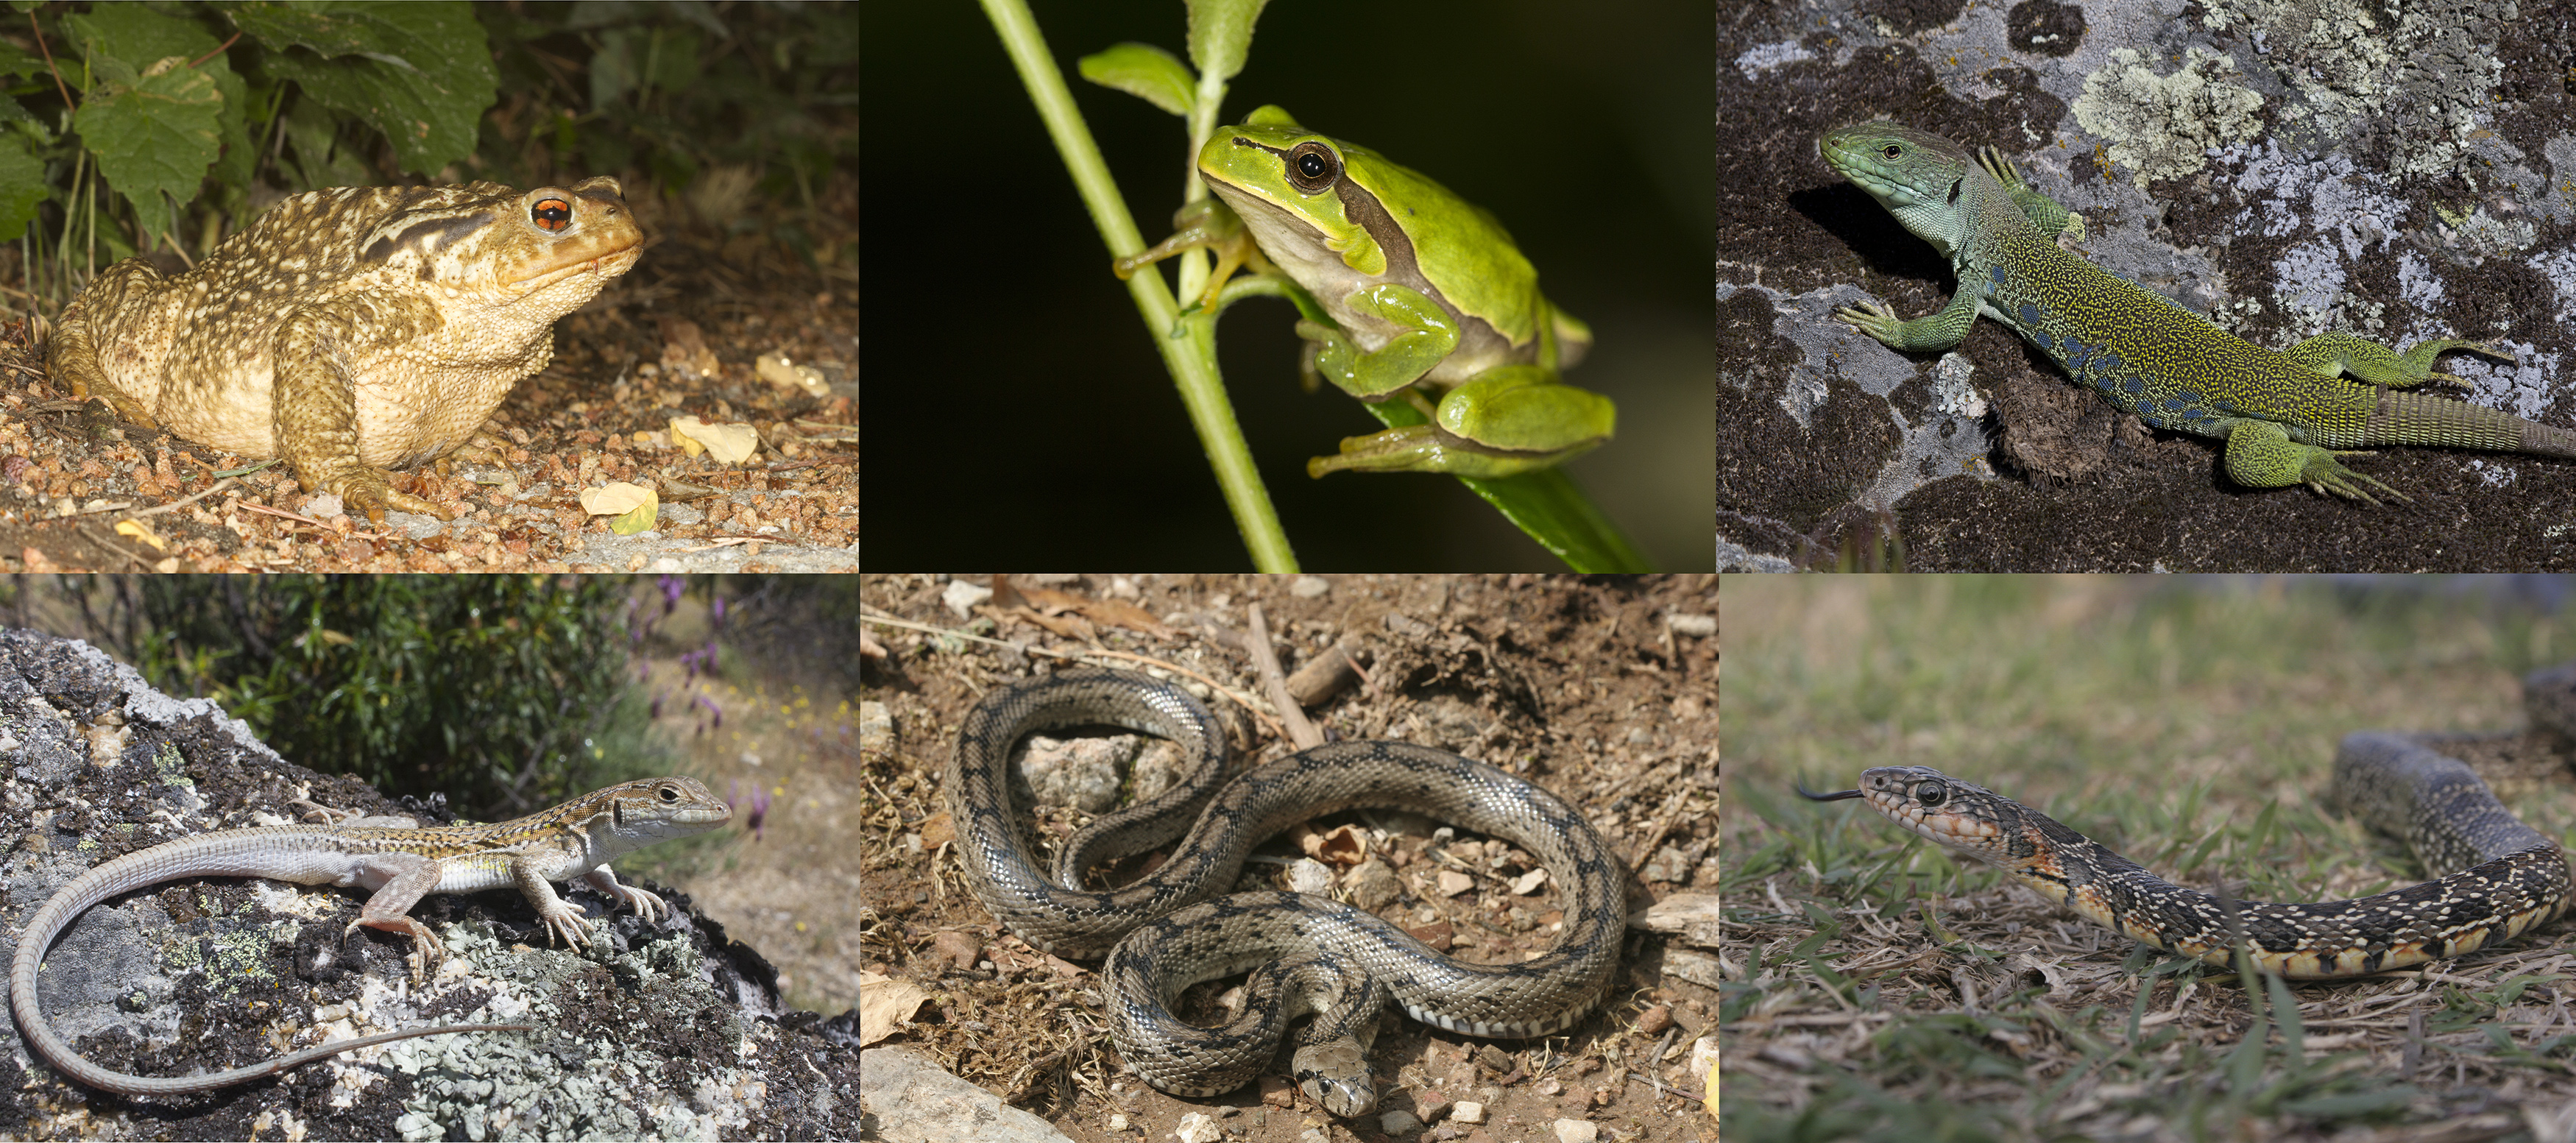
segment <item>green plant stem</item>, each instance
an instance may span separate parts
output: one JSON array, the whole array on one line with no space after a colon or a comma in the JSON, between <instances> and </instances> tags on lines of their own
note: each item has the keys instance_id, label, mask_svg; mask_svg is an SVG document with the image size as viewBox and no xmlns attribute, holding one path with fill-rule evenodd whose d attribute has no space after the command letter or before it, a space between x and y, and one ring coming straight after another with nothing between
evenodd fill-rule
<instances>
[{"instance_id":1,"label":"green plant stem","mask_svg":"<svg viewBox=\"0 0 2576 1143\"><path fill-rule=\"evenodd\" d=\"M1179 319L1176 301L1159 273L1139 272L1126 281L1150 336L1165 360L1256 567L1267 572L1297 571L1296 561L1235 418L1215 364L1212 314ZM981 0L1071 176L1112 257L1127 257L1146 247L1023 0Z\"/></svg>"}]
</instances>

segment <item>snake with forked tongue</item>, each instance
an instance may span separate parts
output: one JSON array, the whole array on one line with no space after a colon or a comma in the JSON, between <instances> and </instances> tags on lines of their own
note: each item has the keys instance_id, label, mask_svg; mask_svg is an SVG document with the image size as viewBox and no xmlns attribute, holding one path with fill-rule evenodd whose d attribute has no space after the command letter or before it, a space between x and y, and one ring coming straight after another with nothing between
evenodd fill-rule
<instances>
[{"instance_id":1,"label":"snake with forked tongue","mask_svg":"<svg viewBox=\"0 0 2576 1143\"><path fill-rule=\"evenodd\" d=\"M2375 830L2404 838L2432 880L2370 897L2319 903L2235 902L2254 966L2293 979L2346 978L2448 958L2509 940L2566 912L2576 891L2560 843L2520 822L2465 763L2437 752L2441 737L2365 732L2346 736L2338 750L2329 797ZM1990 790L1924 767L1894 766L1865 769L1859 788L1827 794L1797 791L1813 801L1861 799L1895 825L1998 867L2053 901L2141 943L2231 968L2237 943L2219 897L2172 884L2055 820ZM2523 683L2533 722L2576 740L2576 663L2532 673Z\"/></svg>"}]
</instances>

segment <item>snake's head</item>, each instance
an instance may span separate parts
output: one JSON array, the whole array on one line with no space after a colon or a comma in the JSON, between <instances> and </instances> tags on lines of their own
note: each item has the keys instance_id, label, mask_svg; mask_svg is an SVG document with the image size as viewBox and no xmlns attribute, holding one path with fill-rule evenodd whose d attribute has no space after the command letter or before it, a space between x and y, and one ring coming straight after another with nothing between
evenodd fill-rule
<instances>
[{"instance_id":1,"label":"snake's head","mask_svg":"<svg viewBox=\"0 0 2576 1143\"><path fill-rule=\"evenodd\" d=\"M1349 1040L1299 1047L1292 1057L1292 1068L1299 1087L1309 1098L1339 1118L1356 1118L1369 1113L1375 1106L1374 1078L1367 1065L1364 1050Z\"/></svg>"}]
</instances>

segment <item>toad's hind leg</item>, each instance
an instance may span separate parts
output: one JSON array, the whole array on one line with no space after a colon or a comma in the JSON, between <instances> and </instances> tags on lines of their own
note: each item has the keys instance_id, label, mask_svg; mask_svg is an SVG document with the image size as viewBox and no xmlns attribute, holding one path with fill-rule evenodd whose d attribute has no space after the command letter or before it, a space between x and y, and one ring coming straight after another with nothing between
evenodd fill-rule
<instances>
[{"instance_id":1,"label":"toad's hind leg","mask_svg":"<svg viewBox=\"0 0 2576 1143\"><path fill-rule=\"evenodd\" d=\"M307 492L339 494L350 511L363 511L371 522L380 526L387 508L452 520L457 513L391 487L387 470L363 462L356 399L357 376L351 363L359 348L383 337L412 337L437 328L442 321L426 300L390 302L344 298L292 310L279 325L273 345L275 380L273 393L276 448Z\"/></svg>"}]
</instances>

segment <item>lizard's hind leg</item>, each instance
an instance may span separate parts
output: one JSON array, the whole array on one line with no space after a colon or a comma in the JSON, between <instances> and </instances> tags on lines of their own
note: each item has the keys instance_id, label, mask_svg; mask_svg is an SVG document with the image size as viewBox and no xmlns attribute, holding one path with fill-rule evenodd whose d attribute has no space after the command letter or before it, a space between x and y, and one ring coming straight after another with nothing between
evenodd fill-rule
<instances>
[{"instance_id":1,"label":"lizard's hind leg","mask_svg":"<svg viewBox=\"0 0 2576 1143\"><path fill-rule=\"evenodd\" d=\"M2239 484L2257 488L2276 488L2304 484L2316 489L2377 505L2379 501L2361 487L2365 483L2396 499L2407 502L2410 498L2376 479L2350 469L2334 458L2338 455L2367 455L2354 452L2342 452L2292 440L2280 423L2252 418L2239 418L2226 425L2225 464L2230 477Z\"/></svg>"},{"instance_id":2,"label":"lizard's hind leg","mask_svg":"<svg viewBox=\"0 0 2576 1143\"><path fill-rule=\"evenodd\" d=\"M2401 354L2386 345L2347 333L2325 333L2306 339L2284 353L2287 357L2325 376L2348 375L2365 383L2400 388L2432 383L2471 388L2468 382L2456 376L2431 369L2437 355L2457 349L2513 363L2517 358L2486 343L2455 339L2439 339L2420 342Z\"/></svg>"}]
</instances>

